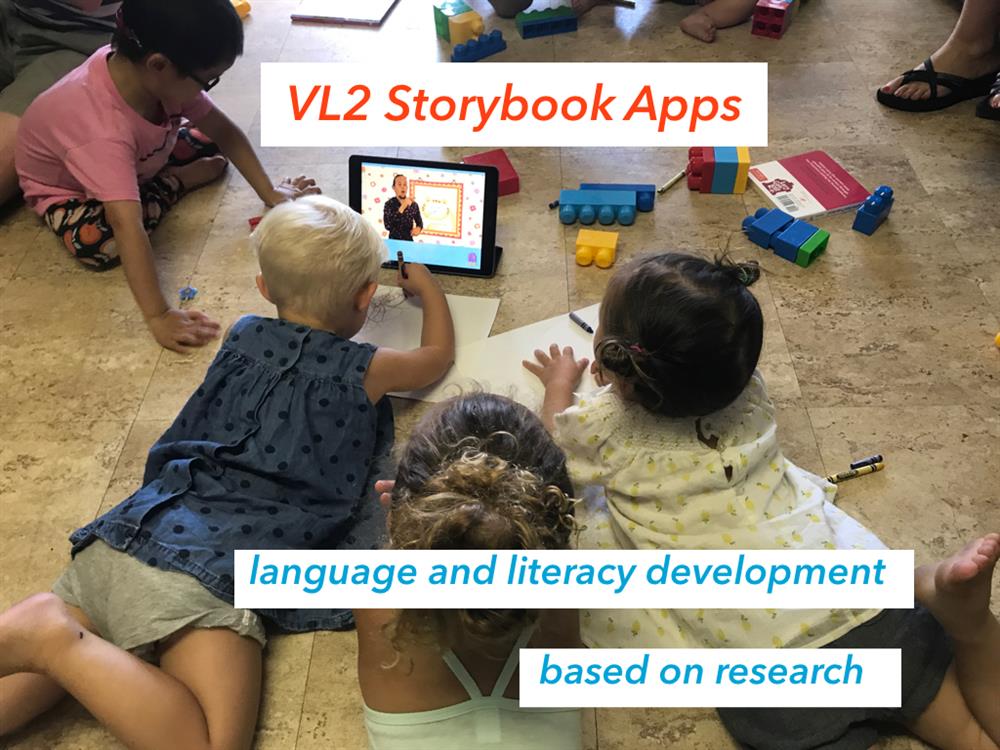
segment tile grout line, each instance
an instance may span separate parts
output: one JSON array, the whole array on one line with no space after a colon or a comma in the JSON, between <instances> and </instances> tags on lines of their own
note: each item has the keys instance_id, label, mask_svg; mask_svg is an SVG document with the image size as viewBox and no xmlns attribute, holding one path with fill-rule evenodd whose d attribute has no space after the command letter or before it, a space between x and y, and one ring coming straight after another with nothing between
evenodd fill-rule
<instances>
[{"instance_id":1,"label":"tile grout line","mask_svg":"<svg viewBox=\"0 0 1000 750\"><path fill-rule=\"evenodd\" d=\"M305 681L303 687L301 704L297 713L297 720L295 740L292 748L298 749L300 740L304 713L304 709L311 671L313 663L317 640L316 635L318 631L313 631L313 636L310 648L310 654L308 664L306 670Z\"/></svg>"}]
</instances>

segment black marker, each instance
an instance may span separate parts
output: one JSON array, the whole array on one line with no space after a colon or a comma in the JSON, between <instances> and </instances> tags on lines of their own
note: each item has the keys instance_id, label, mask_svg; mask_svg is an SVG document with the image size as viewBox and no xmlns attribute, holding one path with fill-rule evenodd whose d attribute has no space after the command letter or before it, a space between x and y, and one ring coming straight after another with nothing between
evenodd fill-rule
<instances>
[{"instance_id":1,"label":"black marker","mask_svg":"<svg viewBox=\"0 0 1000 750\"><path fill-rule=\"evenodd\" d=\"M850 469L857 469L867 465L883 462L883 457L880 453L876 455L870 456L850 463Z\"/></svg>"},{"instance_id":2,"label":"black marker","mask_svg":"<svg viewBox=\"0 0 1000 750\"><path fill-rule=\"evenodd\" d=\"M404 279L408 279L408 276L406 272L406 266L403 253L401 250L397 252L397 260L401 277Z\"/></svg>"},{"instance_id":3,"label":"black marker","mask_svg":"<svg viewBox=\"0 0 1000 750\"><path fill-rule=\"evenodd\" d=\"M592 334L594 333L594 329L585 321L574 312L570 312L569 316L571 320L585 330L587 333Z\"/></svg>"}]
</instances>

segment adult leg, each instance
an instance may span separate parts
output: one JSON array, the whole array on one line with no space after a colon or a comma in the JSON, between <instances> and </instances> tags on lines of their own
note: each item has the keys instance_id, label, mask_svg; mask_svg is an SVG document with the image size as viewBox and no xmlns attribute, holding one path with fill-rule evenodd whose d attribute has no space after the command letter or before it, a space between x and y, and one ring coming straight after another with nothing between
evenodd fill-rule
<instances>
[{"instance_id":1,"label":"adult leg","mask_svg":"<svg viewBox=\"0 0 1000 750\"><path fill-rule=\"evenodd\" d=\"M957 554L935 565L923 566L916 571L915 589L918 600L935 616L953 641L955 652L955 661L939 694L912 728L916 733L942 747L997 748L1000 744L1000 702L997 697L1000 686L1000 624L990 611L990 598L992 574L1000 556L1000 534L990 534L969 544ZM979 744L945 745L952 720L970 725L959 704L973 717L976 725L964 730L969 743Z\"/></svg>"},{"instance_id":2,"label":"adult leg","mask_svg":"<svg viewBox=\"0 0 1000 750\"><path fill-rule=\"evenodd\" d=\"M0 676L30 671L49 677L78 700L123 743L138 750L164 750L181 747L197 750L248 750L257 716L261 678L261 645L226 629L180 631L161 655L162 668L155 667L86 630L71 615L64 603L52 594L40 594L23 601L0 616Z\"/></svg>"},{"instance_id":3,"label":"adult leg","mask_svg":"<svg viewBox=\"0 0 1000 750\"><path fill-rule=\"evenodd\" d=\"M997 37L1000 32L1000 0L965 0L958 20L949 38L930 58L937 71L973 79L1000 68L1000 44ZM902 83L903 77L899 76L882 87L883 92L907 99L928 99L931 95L930 86L924 82ZM939 96L949 90L943 84L939 84ZM916 68L923 69L923 63Z\"/></svg>"}]
</instances>

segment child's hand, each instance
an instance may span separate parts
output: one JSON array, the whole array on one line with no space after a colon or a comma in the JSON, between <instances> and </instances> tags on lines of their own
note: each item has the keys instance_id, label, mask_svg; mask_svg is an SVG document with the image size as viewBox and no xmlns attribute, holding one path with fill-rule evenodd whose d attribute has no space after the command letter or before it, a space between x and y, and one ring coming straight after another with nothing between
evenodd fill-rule
<instances>
[{"instance_id":1,"label":"child's hand","mask_svg":"<svg viewBox=\"0 0 1000 750\"><path fill-rule=\"evenodd\" d=\"M190 310L169 309L161 315L147 319L147 324L157 342L163 347L186 354L193 348L203 346L219 336L220 325L202 312Z\"/></svg>"},{"instance_id":2,"label":"child's hand","mask_svg":"<svg viewBox=\"0 0 1000 750\"><path fill-rule=\"evenodd\" d=\"M379 480L375 482L375 489L379 494L379 500L383 507L388 509L391 502L391 494L394 488L395 480Z\"/></svg>"},{"instance_id":3,"label":"child's hand","mask_svg":"<svg viewBox=\"0 0 1000 750\"><path fill-rule=\"evenodd\" d=\"M534 352L537 362L523 361L523 366L539 378L546 389L554 385L566 387L571 391L577 387L589 363L588 358L575 359L572 347L566 347L561 350L557 344L551 344L548 355L540 349Z\"/></svg>"},{"instance_id":4,"label":"child's hand","mask_svg":"<svg viewBox=\"0 0 1000 750\"><path fill-rule=\"evenodd\" d=\"M397 271L397 282L408 296L421 296L440 289L437 281L424 264L406 262L405 266L408 278L404 279L399 271Z\"/></svg>"},{"instance_id":5,"label":"child's hand","mask_svg":"<svg viewBox=\"0 0 1000 750\"><path fill-rule=\"evenodd\" d=\"M322 192L313 179L306 178L305 175L300 175L294 178L286 178L278 185L274 187L271 197L266 203L270 207L282 202L290 200L294 200L306 195L320 194Z\"/></svg>"}]
</instances>

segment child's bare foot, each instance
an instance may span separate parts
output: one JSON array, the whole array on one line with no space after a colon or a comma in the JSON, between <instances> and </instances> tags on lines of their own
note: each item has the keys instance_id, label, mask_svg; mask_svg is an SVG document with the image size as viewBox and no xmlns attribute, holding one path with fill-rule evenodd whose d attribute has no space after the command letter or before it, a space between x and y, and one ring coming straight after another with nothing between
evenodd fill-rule
<instances>
[{"instance_id":1,"label":"child's bare foot","mask_svg":"<svg viewBox=\"0 0 1000 750\"><path fill-rule=\"evenodd\" d=\"M917 599L930 610L951 637L958 641L975 640L993 619L990 611L991 579L1000 554L1000 533L991 533L970 543L958 553L938 563L919 567L915 572L915 591Z\"/></svg>"},{"instance_id":2,"label":"child's bare foot","mask_svg":"<svg viewBox=\"0 0 1000 750\"><path fill-rule=\"evenodd\" d=\"M225 170L228 164L228 160L220 154L195 160L183 166L170 167L167 173L178 177L186 191L190 191L209 183L219 178Z\"/></svg>"},{"instance_id":3,"label":"child's bare foot","mask_svg":"<svg viewBox=\"0 0 1000 750\"><path fill-rule=\"evenodd\" d=\"M63 601L51 593L42 593L29 597L0 614L0 676L21 672L43 672L47 659L56 658L61 648L83 637L86 629L71 615Z\"/></svg>"},{"instance_id":4,"label":"child's bare foot","mask_svg":"<svg viewBox=\"0 0 1000 750\"><path fill-rule=\"evenodd\" d=\"M716 34L716 25L708 14L699 9L686 16L679 24L681 29L687 34L705 42L714 42Z\"/></svg>"}]
</instances>

